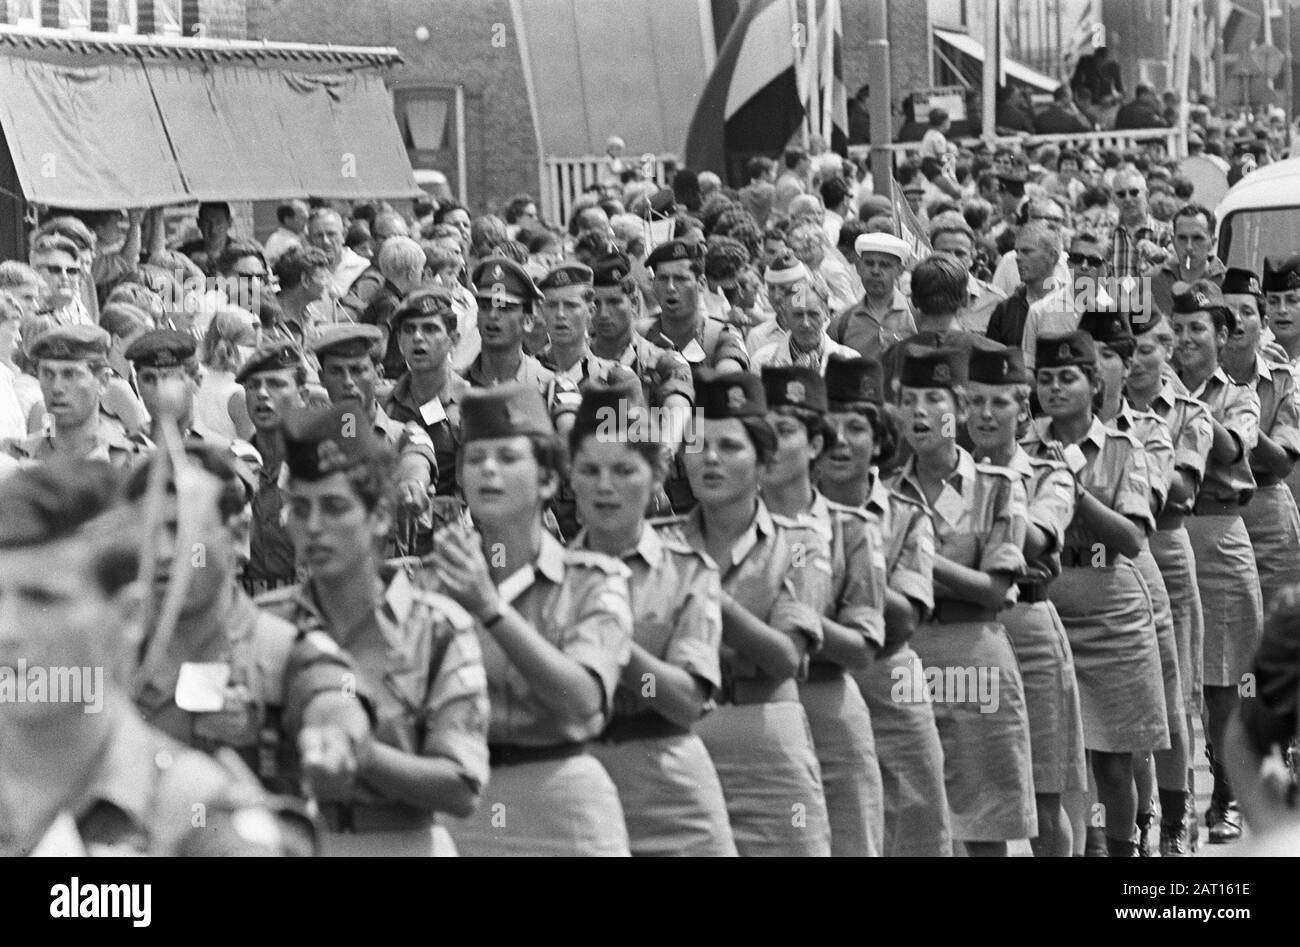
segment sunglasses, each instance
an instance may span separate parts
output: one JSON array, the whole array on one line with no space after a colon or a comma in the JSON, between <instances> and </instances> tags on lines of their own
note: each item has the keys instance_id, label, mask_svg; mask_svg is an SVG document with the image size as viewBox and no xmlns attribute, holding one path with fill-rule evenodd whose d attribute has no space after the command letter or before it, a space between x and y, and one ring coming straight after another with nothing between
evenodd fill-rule
<instances>
[{"instance_id":1,"label":"sunglasses","mask_svg":"<svg viewBox=\"0 0 1300 947\"><path fill-rule=\"evenodd\" d=\"M1130 189L1126 190L1119 190L1115 191L1116 196L1122 198L1130 198L1139 196L1145 193L1145 191L1141 189Z\"/></svg>"},{"instance_id":2,"label":"sunglasses","mask_svg":"<svg viewBox=\"0 0 1300 947\"><path fill-rule=\"evenodd\" d=\"M1087 266L1093 268L1099 268L1105 265L1106 261L1103 257L1076 253L1070 253L1068 256L1068 261L1071 265L1078 266Z\"/></svg>"},{"instance_id":3,"label":"sunglasses","mask_svg":"<svg viewBox=\"0 0 1300 947\"><path fill-rule=\"evenodd\" d=\"M74 277L81 273L80 267L70 267L66 268L53 265L42 265L38 268L49 275L54 276Z\"/></svg>"}]
</instances>

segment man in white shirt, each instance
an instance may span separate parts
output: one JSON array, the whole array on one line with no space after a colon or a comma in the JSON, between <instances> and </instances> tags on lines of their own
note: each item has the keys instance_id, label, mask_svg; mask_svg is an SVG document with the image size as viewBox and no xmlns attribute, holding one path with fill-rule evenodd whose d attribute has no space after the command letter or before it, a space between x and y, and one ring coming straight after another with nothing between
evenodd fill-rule
<instances>
[{"instance_id":1,"label":"man in white shirt","mask_svg":"<svg viewBox=\"0 0 1300 947\"><path fill-rule=\"evenodd\" d=\"M309 208L304 201L295 199L280 204L277 210L278 228L265 240L264 255L268 266L272 268L281 255L289 249L303 244L305 228L308 220Z\"/></svg>"},{"instance_id":2,"label":"man in white shirt","mask_svg":"<svg viewBox=\"0 0 1300 947\"><path fill-rule=\"evenodd\" d=\"M334 297L338 299L346 295L353 282L370 266L370 261L356 253L344 243L346 232L341 215L331 208L316 208L310 215L306 230L308 244L323 250L329 259L332 273L331 284Z\"/></svg>"},{"instance_id":3,"label":"man in white shirt","mask_svg":"<svg viewBox=\"0 0 1300 947\"><path fill-rule=\"evenodd\" d=\"M1071 279L1061 280L1055 276L1054 263L1061 256L1060 234L1041 222L1032 222L1022 227L1017 239L1017 263L1026 292L1028 311L1021 343L1026 368L1032 372L1035 366L1037 340L1040 335L1064 335L1077 328L1079 318Z\"/></svg>"}]
</instances>

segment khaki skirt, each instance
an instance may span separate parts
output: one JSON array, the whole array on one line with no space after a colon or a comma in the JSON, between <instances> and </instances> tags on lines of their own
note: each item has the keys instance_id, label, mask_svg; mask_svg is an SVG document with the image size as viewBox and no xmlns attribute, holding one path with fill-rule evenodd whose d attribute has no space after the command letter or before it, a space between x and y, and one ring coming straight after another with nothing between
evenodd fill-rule
<instances>
[{"instance_id":1,"label":"khaki skirt","mask_svg":"<svg viewBox=\"0 0 1300 947\"><path fill-rule=\"evenodd\" d=\"M741 856L830 856L830 832L820 770L804 710L798 701L788 700L769 703L721 706L705 717L696 728L711 756L721 784L737 850Z\"/></svg>"},{"instance_id":2,"label":"khaki skirt","mask_svg":"<svg viewBox=\"0 0 1300 947\"><path fill-rule=\"evenodd\" d=\"M1262 600L1254 554L1241 516L1193 516L1188 521L1188 532L1194 553L1205 628L1203 656L1205 686L1236 687L1250 668L1252 658L1262 632Z\"/></svg>"},{"instance_id":3,"label":"khaki skirt","mask_svg":"<svg viewBox=\"0 0 1300 947\"><path fill-rule=\"evenodd\" d=\"M1203 676L1204 622L1200 592L1196 579L1195 557L1186 527L1154 533L1150 540L1150 549L1163 577L1173 618L1180 676L1186 713L1200 715L1203 705Z\"/></svg>"},{"instance_id":4,"label":"khaki skirt","mask_svg":"<svg viewBox=\"0 0 1300 947\"><path fill-rule=\"evenodd\" d=\"M1035 793L1054 794L1086 786L1086 764L1081 714L1073 658L1064 627L1051 601L1019 604L999 615L1017 656L1021 673L1030 728L1033 780Z\"/></svg>"},{"instance_id":5,"label":"khaki skirt","mask_svg":"<svg viewBox=\"0 0 1300 947\"><path fill-rule=\"evenodd\" d=\"M821 771L831 833L831 852L833 857L880 857L883 852L884 815L883 790L869 711L857 685L844 670L835 679L802 683L799 687L800 698L808 718Z\"/></svg>"},{"instance_id":6,"label":"khaki skirt","mask_svg":"<svg viewBox=\"0 0 1300 947\"><path fill-rule=\"evenodd\" d=\"M884 852L887 857L935 857L952 855L952 833L944 781L943 752L936 725L933 707L926 691L917 692L910 684L921 671L920 659L909 645L889 657L874 661L867 669L853 673L869 709L884 792Z\"/></svg>"},{"instance_id":7,"label":"khaki skirt","mask_svg":"<svg viewBox=\"0 0 1300 947\"><path fill-rule=\"evenodd\" d=\"M1149 549L1144 548L1133 561L1147 584L1152 603L1161 665L1167 719L1171 736L1180 735L1186 743L1187 723L1178 656L1175 628L1168 591L1157 563Z\"/></svg>"},{"instance_id":8,"label":"khaki skirt","mask_svg":"<svg viewBox=\"0 0 1300 947\"><path fill-rule=\"evenodd\" d=\"M1243 519L1254 553L1261 592L1263 613L1267 614L1276 595L1282 589L1300 583L1300 515L1290 489L1284 482L1270 486L1260 487L1243 511Z\"/></svg>"},{"instance_id":9,"label":"khaki skirt","mask_svg":"<svg viewBox=\"0 0 1300 947\"><path fill-rule=\"evenodd\" d=\"M608 773L593 756L582 754L562 759L496 766L492 768L490 781L474 814L465 820L446 820L446 826L462 856L626 856L630 855L627 830L617 790Z\"/></svg>"},{"instance_id":10,"label":"khaki skirt","mask_svg":"<svg viewBox=\"0 0 1300 947\"><path fill-rule=\"evenodd\" d=\"M928 622L916 632L912 643L922 662L944 756L944 777L954 840L984 842L1032 838L1038 834L1031 759L1031 739L1022 679L1016 657L1004 627L996 621Z\"/></svg>"},{"instance_id":11,"label":"khaki skirt","mask_svg":"<svg viewBox=\"0 0 1300 947\"><path fill-rule=\"evenodd\" d=\"M700 737L692 734L595 744L591 751L608 772L618 790L624 813L633 856L735 856L737 852L727 815L725 799L714 765Z\"/></svg>"},{"instance_id":12,"label":"khaki skirt","mask_svg":"<svg viewBox=\"0 0 1300 947\"><path fill-rule=\"evenodd\" d=\"M1159 647L1149 591L1135 565L1122 555L1110 566L1066 567L1048 590L1067 633L1074 661L1086 749L1115 753L1142 752L1170 748Z\"/></svg>"}]
</instances>

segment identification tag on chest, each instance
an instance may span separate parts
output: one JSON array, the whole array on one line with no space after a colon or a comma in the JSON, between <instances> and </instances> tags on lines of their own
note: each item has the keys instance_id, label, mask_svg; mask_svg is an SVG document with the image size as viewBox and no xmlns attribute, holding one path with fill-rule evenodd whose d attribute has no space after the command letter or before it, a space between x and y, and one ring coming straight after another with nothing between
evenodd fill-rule
<instances>
[{"instance_id":1,"label":"identification tag on chest","mask_svg":"<svg viewBox=\"0 0 1300 947\"><path fill-rule=\"evenodd\" d=\"M446 420L447 415L439 397L436 396L419 407L420 414L422 419L426 425L432 425L440 422Z\"/></svg>"},{"instance_id":2,"label":"identification tag on chest","mask_svg":"<svg viewBox=\"0 0 1300 947\"><path fill-rule=\"evenodd\" d=\"M681 351L682 356L692 363L699 363L706 360L707 355L697 339L692 339Z\"/></svg>"},{"instance_id":3,"label":"identification tag on chest","mask_svg":"<svg viewBox=\"0 0 1300 947\"><path fill-rule=\"evenodd\" d=\"M387 602L399 624L405 623L414 602L413 588L410 579L405 571L399 571L387 588L385 596Z\"/></svg>"},{"instance_id":4,"label":"identification tag on chest","mask_svg":"<svg viewBox=\"0 0 1300 947\"><path fill-rule=\"evenodd\" d=\"M1072 473L1077 474L1087 466L1087 459L1081 448L1076 444L1071 444L1064 449L1063 454L1063 459Z\"/></svg>"},{"instance_id":5,"label":"identification tag on chest","mask_svg":"<svg viewBox=\"0 0 1300 947\"><path fill-rule=\"evenodd\" d=\"M191 713L219 713L225 707L225 696L231 673L230 665L225 663L200 663L186 662L181 665L176 686L175 701L178 708Z\"/></svg>"},{"instance_id":6,"label":"identification tag on chest","mask_svg":"<svg viewBox=\"0 0 1300 947\"><path fill-rule=\"evenodd\" d=\"M955 526L959 523L965 508L965 504L960 493L946 485L935 501L934 506L935 511L951 526Z\"/></svg>"}]
</instances>

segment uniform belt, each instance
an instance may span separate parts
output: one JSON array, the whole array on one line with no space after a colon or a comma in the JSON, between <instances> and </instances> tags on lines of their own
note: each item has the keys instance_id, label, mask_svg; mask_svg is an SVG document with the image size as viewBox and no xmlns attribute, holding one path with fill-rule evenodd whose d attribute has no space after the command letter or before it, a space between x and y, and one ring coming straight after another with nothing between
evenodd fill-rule
<instances>
[{"instance_id":1,"label":"uniform belt","mask_svg":"<svg viewBox=\"0 0 1300 947\"><path fill-rule=\"evenodd\" d=\"M842 666L827 661L814 661L810 663L806 679L807 683L823 683L839 681L843 678L846 672Z\"/></svg>"},{"instance_id":2,"label":"uniform belt","mask_svg":"<svg viewBox=\"0 0 1300 947\"><path fill-rule=\"evenodd\" d=\"M1048 600L1048 587L1046 583L1018 582L1017 586L1019 593L1019 602L1027 604L1040 603Z\"/></svg>"},{"instance_id":3,"label":"uniform belt","mask_svg":"<svg viewBox=\"0 0 1300 947\"><path fill-rule=\"evenodd\" d=\"M1236 516L1241 514L1242 504L1237 500L1226 501L1212 498L1197 498L1194 513L1199 516Z\"/></svg>"},{"instance_id":4,"label":"uniform belt","mask_svg":"<svg viewBox=\"0 0 1300 947\"><path fill-rule=\"evenodd\" d=\"M1184 527L1189 514L1182 510L1165 509L1156 518L1157 531L1171 531Z\"/></svg>"},{"instance_id":5,"label":"uniform belt","mask_svg":"<svg viewBox=\"0 0 1300 947\"><path fill-rule=\"evenodd\" d=\"M1257 488L1269 487L1277 485L1284 482L1283 478L1271 473L1252 471Z\"/></svg>"},{"instance_id":6,"label":"uniform belt","mask_svg":"<svg viewBox=\"0 0 1300 947\"><path fill-rule=\"evenodd\" d=\"M725 702L734 705L747 705L771 703L786 701L797 701L799 698L797 685L793 679L775 680L755 678L732 679L729 684Z\"/></svg>"},{"instance_id":7,"label":"uniform belt","mask_svg":"<svg viewBox=\"0 0 1300 947\"><path fill-rule=\"evenodd\" d=\"M517 765L538 762L560 760L585 754L587 748L584 742L575 742L549 746L533 747L502 744L489 745L490 763L491 767Z\"/></svg>"},{"instance_id":8,"label":"uniform belt","mask_svg":"<svg viewBox=\"0 0 1300 947\"><path fill-rule=\"evenodd\" d=\"M1061 562L1063 567L1092 567L1098 551L1104 552L1104 565L1108 566L1113 565L1119 553L1106 549L1101 543L1094 546L1064 546L1061 550Z\"/></svg>"},{"instance_id":9,"label":"uniform belt","mask_svg":"<svg viewBox=\"0 0 1300 947\"><path fill-rule=\"evenodd\" d=\"M653 711L642 712L614 717L606 729L602 737L605 742L617 744L635 740L646 740L688 735L690 730L673 722Z\"/></svg>"},{"instance_id":10,"label":"uniform belt","mask_svg":"<svg viewBox=\"0 0 1300 947\"><path fill-rule=\"evenodd\" d=\"M986 621L996 620L997 611L977 604L955 599L937 599L929 620L940 623Z\"/></svg>"},{"instance_id":11,"label":"uniform belt","mask_svg":"<svg viewBox=\"0 0 1300 947\"><path fill-rule=\"evenodd\" d=\"M319 805L321 817L330 831L360 834L374 832L422 830L432 825L433 817L431 813L410 806L398 804L350 804L327 803Z\"/></svg>"}]
</instances>

